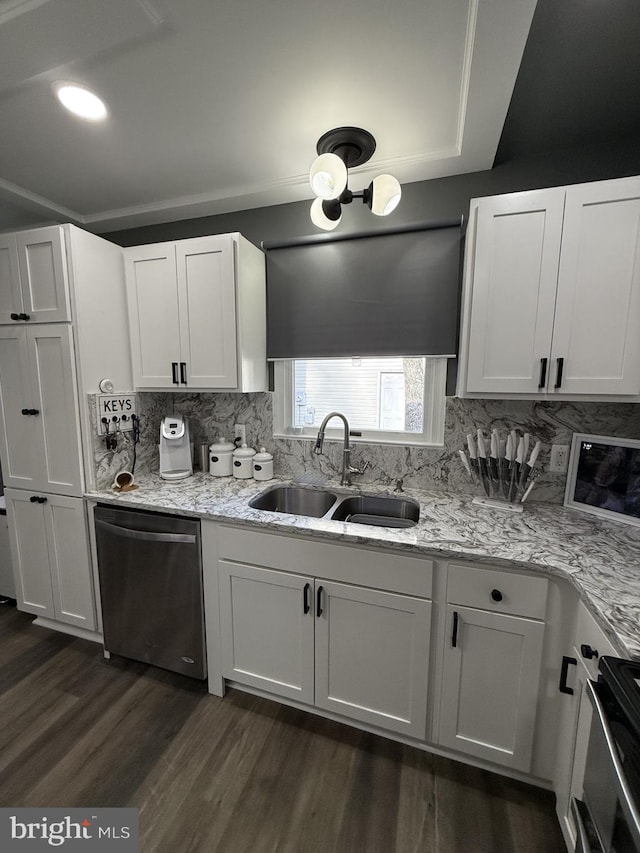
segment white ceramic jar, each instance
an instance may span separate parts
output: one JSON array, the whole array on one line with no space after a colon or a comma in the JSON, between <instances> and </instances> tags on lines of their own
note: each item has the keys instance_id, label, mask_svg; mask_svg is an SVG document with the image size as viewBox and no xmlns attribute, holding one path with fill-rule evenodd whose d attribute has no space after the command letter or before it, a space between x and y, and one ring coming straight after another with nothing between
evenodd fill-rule
<instances>
[{"instance_id":1,"label":"white ceramic jar","mask_svg":"<svg viewBox=\"0 0 640 853\"><path fill-rule=\"evenodd\" d=\"M253 474L253 458L256 454L256 451L245 444L233 451L233 476L237 478L244 479L252 478Z\"/></svg>"},{"instance_id":2,"label":"white ceramic jar","mask_svg":"<svg viewBox=\"0 0 640 853\"><path fill-rule=\"evenodd\" d=\"M253 476L255 480L262 481L273 479L273 455L266 451L265 447L261 447L259 452L253 458Z\"/></svg>"},{"instance_id":3,"label":"white ceramic jar","mask_svg":"<svg viewBox=\"0 0 640 853\"><path fill-rule=\"evenodd\" d=\"M224 437L221 437L218 442L211 445L209 453L210 459L209 471L212 476L232 476L233 472L233 462L232 455L235 447L233 443L226 441Z\"/></svg>"}]
</instances>

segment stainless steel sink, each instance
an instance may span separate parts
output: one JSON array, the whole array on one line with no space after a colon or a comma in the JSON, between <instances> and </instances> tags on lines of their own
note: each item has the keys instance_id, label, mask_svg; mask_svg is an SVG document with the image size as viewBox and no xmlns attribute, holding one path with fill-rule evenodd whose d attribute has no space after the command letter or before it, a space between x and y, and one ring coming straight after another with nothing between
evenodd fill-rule
<instances>
[{"instance_id":1,"label":"stainless steel sink","mask_svg":"<svg viewBox=\"0 0 640 853\"><path fill-rule=\"evenodd\" d=\"M420 504L413 499L381 495L377 496L367 495L340 496L328 490L296 486L272 486L249 501L249 506L256 509L279 513L285 513L317 518L328 518L334 520L393 528L403 528L416 526L420 513Z\"/></svg>"},{"instance_id":2,"label":"stainless steel sink","mask_svg":"<svg viewBox=\"0 0 640 853\"><path fill-rule=\"evenodd\" d=\"M337 495L330 491L292 486L276 486L261 493L248 502L251 507L257 509L281 513L286 513L318 518L324 516L333 506L337 499Z\"/></svg>"},{"instance_id":3,"label":"stainless steel sink","mask_svg":"<svg viewBox=\"0 0 640 853\"><path fill-rule=\"evenodd\" d=\"M412 499L387 496L376 496L358 495L343 499L331 515L332 519L345 521L353 523L370 524L377 526L406 528L415 526L419 520L420 510L419 504Z\"/></svg>"}]
</instances>

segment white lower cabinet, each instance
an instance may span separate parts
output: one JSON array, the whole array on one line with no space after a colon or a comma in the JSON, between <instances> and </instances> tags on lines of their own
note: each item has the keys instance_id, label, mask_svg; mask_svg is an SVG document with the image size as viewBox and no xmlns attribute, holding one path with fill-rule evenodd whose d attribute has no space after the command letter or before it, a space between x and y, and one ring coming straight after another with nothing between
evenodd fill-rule
<instances>
[{"instance_id":1,"label":"white lower cabinet","mask_svg":"<svg viewBox=\"0 0 640 853\"><path fill-rule=\"evenodd\" d=\"M431 614L431 602L420 598L220 560L219 565L221 643L225 678L402 734L424 739L426 734L427 700Z\"/></svg>"},{"instance_id":2,"label":"white lower cabinet","mask_svg":"<svg viewBox=\"0 0 640 853\"><path fill-rule=\"evenodd\" d=\"M21 610L91 631L96 630L96 620L93 587L87 536L85 509L82 499L50 494L44 495L21 490L5 489L18 606Z\"/></svg>"},{"instance_id":3,"label":"white lower cabinet","mask_svg":"<svg viewBox=\"0 0 640 853\"><path fill-rule=\"evenodd\" d=\"M556 770L554 785L556 793L556 811L568 849L574 850L576 842L576 831L571 810L571 799L583 799L583 781L592 715L592 706L586 694L586 684L589 679L597 680L599 658L605 655L619 656L584 605L579 603L573 649L566 657L561 685L565 703L560 721Z\"/></svg>"},{"instance_id":4,"label":"white lower cabinet","mask_svg":"<svg viewBox=\"0 0 640 853\"><path fill-rule=\"evenodd\" d=\"M545 629L544 619L548 584L545 579L459 565L449 565L447 576L446 632L444 641L439 736L440 745L523 772L530 772Z\"/></svg>"}]
</instances>

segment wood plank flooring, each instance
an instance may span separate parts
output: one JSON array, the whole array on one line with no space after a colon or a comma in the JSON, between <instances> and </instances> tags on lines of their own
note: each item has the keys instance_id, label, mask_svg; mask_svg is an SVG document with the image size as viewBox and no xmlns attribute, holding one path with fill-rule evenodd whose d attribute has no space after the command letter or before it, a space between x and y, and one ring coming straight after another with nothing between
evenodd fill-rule
<instances>
[{"instance_id":1,"label":"wood plank flooring","mask_svg":"<svg viewBox=\"0 0 640 853\"><path fill-rule=\"evenodd\" d=\"M31 617L5 605L0 607L0 806L135 806L140 812L141 853L536 853L565 853L550 793L454 762L306 713L232 690L223 701L207 694L203 684L156 668L121 659L104 660L100 646L31 625Z\"/></svg>"}]
</instances>

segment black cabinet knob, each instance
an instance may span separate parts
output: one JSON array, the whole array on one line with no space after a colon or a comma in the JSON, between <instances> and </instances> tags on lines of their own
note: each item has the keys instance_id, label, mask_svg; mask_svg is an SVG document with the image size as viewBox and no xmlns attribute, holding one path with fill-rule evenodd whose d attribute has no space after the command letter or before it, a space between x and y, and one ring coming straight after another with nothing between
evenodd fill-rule
<instances>
[{"instance_id":1,"label":"black cabinet knob","mask_svg":"<svg viewBox=\"0 0 640 853\"><path fill-rule=\"evenodd\" d=\"M580 649L582 656L586 659L590 660L594 658L598 658L599 654L597 650L593 649L590 645L586 644L581 644Z\"/></svg>"},{"instance_id":2,"label":"black cabinet knob","mask_svg":"<svg viewBox=\"0 0 640 853\"><path fill-rule=\"evenodd\" d=\"M15 312L12 312L10 315L11 319L15 321L19 321L21 318L19 314Z\"/></svg>"},{"instance_id":3,"label":"black cabinet knob","mask_svg":"<svg viewBox=\"0 0 640 853\"><path fill-rule=\"evenodd\" d=\"M19 315L19 319L25 321L29 321L30 319L30 315L25 313L20 313Z\"/></svg>"},{"instance_id":4,"label":"black cabinet knob","mask_svg":"<svg viewBox=\"0 0 640 853\"><path fill-rule=\"evenodd\" d=\"M34 503L38 502L38 496L34 495L32 495L29 500L30 500L31 503Z\"/></svg>"},{"instance_id":5,"label":"black cabinet knob","mask_svg":"<svg viewBox=\"0 0 640 853\"><path fill-rule=\"evenodd\" d=\"M494 588L491 592L491 597L493 601L498 602L502 601L503 599L503 595L500 590Z\"/></svg>"}]
</instances>

